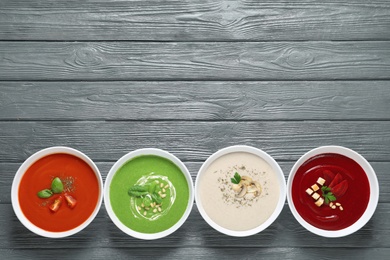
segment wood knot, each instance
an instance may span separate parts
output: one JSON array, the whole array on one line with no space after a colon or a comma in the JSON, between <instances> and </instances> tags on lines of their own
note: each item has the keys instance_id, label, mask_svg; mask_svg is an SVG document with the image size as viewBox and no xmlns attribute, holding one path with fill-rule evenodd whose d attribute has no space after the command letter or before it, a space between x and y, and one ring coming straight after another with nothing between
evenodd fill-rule
<instances>
[{"instance_id":1,"label":"wood knot","mask_svg":"<svg viewBox=\"0 0 390 260\"><path fill-rule=\"evenodd\" d=\"M73 54L72 55L72 60L75 65L82 67L92 67L100 65L102 63L102 59L99 55L99 51L92 46L87 46L83 45L74 50Z\"/></svg>"},{"instance_id":2,"label":"wood knot","mask_svg":"<svg viewBox=\"0 0 390 260\"><path fill-rule=\"evenodd\" d=\"M285 54L286 56L286 63L292 67L304 67L311 64L314 60L314 56L313 55L309 50L298 48L292 48L287 50Z\"/></svg>"}]
</instances>

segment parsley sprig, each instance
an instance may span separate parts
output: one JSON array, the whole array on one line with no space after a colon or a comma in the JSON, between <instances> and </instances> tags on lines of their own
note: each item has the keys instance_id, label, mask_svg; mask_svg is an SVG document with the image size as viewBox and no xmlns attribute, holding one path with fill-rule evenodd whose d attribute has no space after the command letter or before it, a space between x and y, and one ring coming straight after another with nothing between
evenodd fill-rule
<instances>
[{"instance_id":1,"label":"parsley sprig","mask_svg":"<svg viewBox=\"0 0 390 260\"><path fill-rule=\"evenodd\" d=\"M234 176L235 177L231 178L231 182L235 184L239 184L241 180L241 177L238 172L235 172Z\"/></svg>"},{"instance_id":2,"label":"parsley sprig","mask_svg":"<svg viewBox=\"0 0 390 260\"><path fill-rule=\"evenodd\" d=\"M336 199L335 195L331 192L331 188L327 186L322 186L321 188L322 194L325 200L325 203L328 204L331 202L336 200Z\"/></svg>"}]
</instances>

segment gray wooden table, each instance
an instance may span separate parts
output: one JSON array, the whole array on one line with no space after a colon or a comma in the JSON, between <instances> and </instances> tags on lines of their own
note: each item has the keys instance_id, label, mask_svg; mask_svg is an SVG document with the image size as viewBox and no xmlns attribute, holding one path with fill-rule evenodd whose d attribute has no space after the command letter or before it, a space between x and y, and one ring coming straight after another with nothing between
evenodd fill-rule
<instances>
[{"instance_id":1,"label":"gray wooden table","mask_svg":"<svg viewBox=\"0 0 390 260\"><path fill-rule=\"evenodd\" d=\"M165 259L255 258L278 259L387 259L390 251L390 1L382 0L315 1L305 0L278 1L274 0L142 0L124 1L0 0L0 259L17 259L126 259L134 257ZM20 164L33 153L43 148L59 145L74 147L89 155L97 164L104 178L113 163L124 154L137 148L156 147L170 151L186 163L194 179L203 161L217 149L236 144L247 144L263 149L278 161L287 177L294 162L306 151L322 145L342 145L355 150L367 158L376 171L380 185L380 202L373 217L366 226L356 233L344 238L328 239L311 234L298 224L286 204L278 219L267 229L259 234L244 238L228 237L212 229L201 217L195 205L187 221L177 232L163 239L152 241L137 240L122 233L110 220L103 205L95 220L79 234L63 239L50 239L39 237L26 229L17 219L12 209L10 195L13 177Z\"/></svg>"}]
</instances>

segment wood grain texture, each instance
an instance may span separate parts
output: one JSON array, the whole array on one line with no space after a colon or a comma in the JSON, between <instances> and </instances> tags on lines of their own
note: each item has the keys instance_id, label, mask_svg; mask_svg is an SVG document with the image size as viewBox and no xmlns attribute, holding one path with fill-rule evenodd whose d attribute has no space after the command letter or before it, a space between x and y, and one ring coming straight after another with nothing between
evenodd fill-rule
<instances>
[{"instance_id":1,"label":"wood grain texture","mask_svg":"<svg viewBox=\"0 0 390 260\"><path fill-rule=\"evenodd\" d=\"M84 80L103 81L112 80L321 80L352 79L356 80L373 79L390 79L390 41L364 42L277 42L217 43L213 42L201 43L161 43L115 42L0 42L0 79L5 80Z\"/></svg>"},{"instance_id":2,"label":"wood grain texture","mask_svg":"<svg viewBox=\"0 0 390 260\"><path fill-rule=\"evenodd\" d=\"M2 191L0 194L0 204L4 204L11 203L11 189L12 183L14 176L21 164L22 163L0 163L0 191ZM384 203L390 203L390 174L388 174L390 167L390 162L371 162L372 167L376 173L378 179L380 191L379 198L379 202ZM191 174L194 184L196 179L197 174L203 162L184 162ZM99 169L104 182L107 175L114 162L97 162L96 164ZM289 173L295 162L296 161L280 161L279 164L283 171L286 179L287 180Z\"/></svg>"},{"instance_id":3,"label":"wood grain texture","mask_svg":"<svg viewBox=\"0 0 390 260\"><path fill-rule=\"evenodd\" d=\"M390 252L390 83L390 0L323 0L163 0L87 0L0 0L0 259L127 259L131 258L164 259L388 259ZM10 190L14 175L21 163L34 152L50 146L65 145L81 150L96 161L104 180L115 161L127 152L144 147L162 148L178 156L188 167L194 180L203 161L218 149L234 144L247 144L263 149L280 163L286 178L295 161L308 150L323 145L342 145L358 151L370 162L377 174L380 187L380 202L372 219L359 231L347 237L328 239L309 233L295 220L286 204L279 218L268 228L259 234L244 238L228 237L212 229L201 217L195 204L187 221L173 235L154 241L137 240L124 234L110 220L103 205L95 220L83 231L71 237L60 239L49 239L38 236L27 230L17 219L11 205Z\"/></svg>"},{"instance_id":4,"label":"wood grain texture","mask_svg":"<svg viewBox=\"0 0 390 260\"><path fill-rule=\"evenodd\" d=\"M289 260L297 259L304 260L320 259L318 260L349 259L373 259L373 255L379 259L386 259L390 253L389 248L377 248L361 249L357 248L352 250L344 248L284 248L243 248L243 250L220 248L203 247L199 248L195 247L187 248L182 248L169 248L165 249L157 248L150 248L149 250L133 248L129 249L125 248L105 248L63 249L48 249L36 250L30 249L26 250L0 249L0 254L7 259L36 259L41 260L42 258L49 259L58 254L55 259L100 259L104 260L109 259L116 259L120 260L125 259L154 259L158 257L158 259L216 259L257 259L260 257L265 259L276 260L284 259Z\"/></svg>"},{"instance_id":5,"label":"wood grain texture","mask_svg":"<svg viewBox=\"0 0 390 260\"><path fill-rule=\"evenodd\" d=\"M172 248L205 247L234 248L238 251L245 247L268 248L300 247L305 248L315 247L326 248L352 248L350 249L377 247L390 247L390 239L388 235L390 231L390 203L380 203L370 221L360 230L346 237L331 239L317 236L304 229L293 217L287 204L284 207L279 217L264 231L250 237L229 237L213 229L203 220L195 204L188 219L175 233L163 239L148 241L133 238L124 233L115 226L108 216L103 206L94 221L82 231L71 237L60 239L49 239L36 235L25 228L16 217L10 204L0 204L2 215L0 219L0 248L17 249L27 249L94 248L143 248L147 250L151 248Z\"/></svg>"},{"instance_id":6,"label":"wood grain texture","mask_svg":"<svg viewBox=\"0 0 390 260\"><path fill-rule=\"evenodd\" d=\"M292 81L220 82L209 81L195 82L182 81L164 82L129 82L0 82L0 120L7 120L188 120L331 120L390 120L390 81L298 81Z\"/></svg>"},{"instance_id":7,"label":"wood grain texture","mask_svg":"<svg viewBox=\"0 0 390 260\"><path fill-rule=\"evenodd\" d=\"M58 121L50 122L0 122L0 162L21 162L35 152L46 147L60 145L70 146L87 154L95 161L115 161L129 151L140 148L153 147L164 149L171 152L184 161L203 161L220 148L232 145L243 144L251 145L262 149L278 160L296 160L310 149L323 145L339 145L351 148L364 156L369 161L389 161L390 155L390 121L384 121L368 122L364 121L340 122L323 121L261 122L210 122L178 121L148 121L124 122L120 121L112 122Z\"/></svg>"},{"instance_id":8,"label":"wood grain texture","mask_svg":"<svg viewBox=\"0 0 390 260\"><path fill-rule=\"evenodd\" d=\"M389 29L390 25L390 3L384 0L366 1L357 0L341 2L332 0L320 1L307 0L303 1L264 1L250 0L240 1L218 0L174 0L158 1L154 0L112 1L89 1L3 0L0 4L0 39L11 40L110 40L197 41L256 40L260 41L279 40L357 40L390 39Z\"/></svg>"}]
</instances>

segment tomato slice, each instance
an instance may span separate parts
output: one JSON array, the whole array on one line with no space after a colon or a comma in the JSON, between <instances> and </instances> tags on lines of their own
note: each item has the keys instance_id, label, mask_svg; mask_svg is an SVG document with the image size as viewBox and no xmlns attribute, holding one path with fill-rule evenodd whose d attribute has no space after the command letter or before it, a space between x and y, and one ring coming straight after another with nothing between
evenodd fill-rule
<instances>
[{"instance_id":1,"label":"tomato slice","mask_svg":"<svg viewBox=\"0 0 390 260\"><path fill-rule=\"evenodd\" d=\"M342 181L333 187L331 189L332 192L336 197L338 199L344 195L348 188L348 184L347 180L344 180Z\"/></svg>"},{"instance_id":2,"label":"tomato slice","mask_svg":"<svg viewBox=\"0 0 390 260\"><path fill-rule=\"evenodd\" d=\"M343 179L342 175L339 173L338 172L332 181L329 185L328 187L332 188L336 185L340 183Z\"/></svg>"},{"instance_id":3,"label":"tomato slice","mask_svg":"<svg viewBox=\"0 0 390 260\"><path fill-rule=\"evenodd\" d=\"M335 175L334 173L329 170L328 171L327 169L323 171L323 175L325 180L326 180L325 185L328 186L329 186L333 179L334 179Z\"/></svg>"},{"instance_id":4,"label":"tomato slice","mask_svg":"<svg viewBox=\"0 0 390 260\"><path fill-rule=\"evenodd\" d=\"M70 195L66 193L64 195L67 202L68 206L72 209L76 206L77 202L75 198Z\"/></svg>"},{"instance_id":5,"label":"tomato slice","mask_svg":"<svg viewBox=\"0 0 390 260\"><path fill-rule=\"evenodd\" d=\"M49 207L49 209L53 212L57 212L61 205L63 200L63 198L64 197L60 196L58 197L57 197L54 201Z\"/></svg>"}]
</instances>

